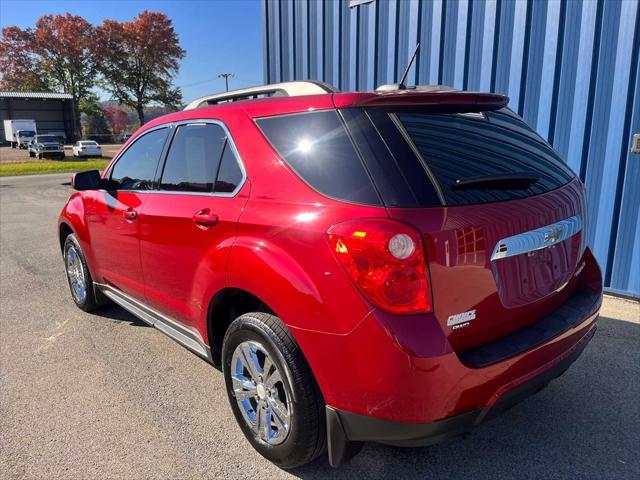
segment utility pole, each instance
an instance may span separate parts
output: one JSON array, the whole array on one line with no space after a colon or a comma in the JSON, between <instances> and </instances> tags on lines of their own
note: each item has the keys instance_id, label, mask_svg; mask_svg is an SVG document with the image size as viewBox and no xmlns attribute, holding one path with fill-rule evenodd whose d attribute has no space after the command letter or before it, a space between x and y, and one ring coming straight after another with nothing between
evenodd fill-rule
<instances>
[{"instance_id":1,"label":"utility pole","mask_svg":"<svg viewBox=\"0 0 640 480\"><path fill-rule=\"evenodd\" d=\"M226 91L229 91L228 81L229 77L233 77L235 76L231 73L222 73L218 75L218 78L223 78L225 79L225 83Z\"/></svg>"}]
</instances>

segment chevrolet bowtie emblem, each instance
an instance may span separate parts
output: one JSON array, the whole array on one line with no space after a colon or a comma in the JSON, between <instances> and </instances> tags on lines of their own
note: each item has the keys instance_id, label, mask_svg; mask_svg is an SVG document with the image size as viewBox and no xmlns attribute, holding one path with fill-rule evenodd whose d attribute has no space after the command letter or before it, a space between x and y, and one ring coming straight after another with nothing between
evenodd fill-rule
<instances>
[{"instance_id":1,"label":"chevrolet bowtie emblem","mask_svg":"<svg viewBox=\"0 0 640 480\"><path fill-rule=\"evenodd\" d=\"M558 226L554 226L544 233L544 241L545 245L550 245L556 243L560 238L563 232L562 227Z\"/></svg>"}]
</instances>

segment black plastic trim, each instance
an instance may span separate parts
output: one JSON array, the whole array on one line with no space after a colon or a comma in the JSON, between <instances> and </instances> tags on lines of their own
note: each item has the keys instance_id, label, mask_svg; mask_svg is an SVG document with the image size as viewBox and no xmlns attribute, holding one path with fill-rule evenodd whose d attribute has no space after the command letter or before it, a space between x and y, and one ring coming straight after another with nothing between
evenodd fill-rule
<instances>
[{"instance_id":1,"label":"black plastic trim","mask_svg":"<svg viewBox=\"0 0 640 480\"><path fill-rule=\"evenodd\" d=\"M558 308L532 325L499 339L476 348L457 353L461 361L467 365L476 368L486 367L522 353L546 342L570 328L598 310L602 300L602 293L585 289L578 289Z\"/></svg>"},{"instance_id":2,"label":"black plastic trim","mask_svg":"<svg viewBox=\"0 0 640 480\"><path fill-rule=\"evenodd\" d=\"M356 453L365 441L375 442L404 447L418 447L436 444L469 431L483 422L493 418L541 390L552 380L563 374L580 355L595 333L597 326L594 320L587 332L566 356L553 366L526 382L506 392L492 405L428 423L405 423L376 418L336 409L330 406L326 406L329 462L333 466L337 466L347 461Z\"/></svg>"}]
</instances>

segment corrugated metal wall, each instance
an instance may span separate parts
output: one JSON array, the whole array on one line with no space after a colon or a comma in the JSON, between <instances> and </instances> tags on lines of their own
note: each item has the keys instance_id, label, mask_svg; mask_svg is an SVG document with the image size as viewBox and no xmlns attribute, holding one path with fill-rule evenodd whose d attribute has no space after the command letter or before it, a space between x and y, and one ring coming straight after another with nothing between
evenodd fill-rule
<instances>
[{"instance_id":1,"label":"corrugated metal wall","mask_svg":"<svg viewBox=\"0 0 640 480\"><path fill-rule=\"evenodd\" d=\"M630 153L632 134L640 132L640 17L638 0L477 0L377 0L350 8L348 0L263 0L265 83L299 79L323 80L345 90L371 90L380 84L398 81L417 42L422 43L418 58L409 76L411 83L452 85L461 89L499 92L511 96L510 106L526 119L538 132L549 140L587 185L590 214L589 242L599 261L609 290L640 297L640 154Z\"/></svg>"}]
</instances>

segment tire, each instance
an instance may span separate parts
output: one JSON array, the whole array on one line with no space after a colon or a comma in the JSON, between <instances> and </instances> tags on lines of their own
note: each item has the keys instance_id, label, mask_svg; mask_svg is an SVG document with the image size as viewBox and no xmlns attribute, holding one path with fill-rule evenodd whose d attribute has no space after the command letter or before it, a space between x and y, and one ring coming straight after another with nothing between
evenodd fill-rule
<instances>
[{"instance_id":1,"label":"tire","mask_svg":"<svg viewBox=\"0 0 640 480\"><path fill-rule=\"evenodd\" d=\"M247 313L234 320L225 334L222 354L225 383L230 404L236 419L245 437L260 454L281 468L286 469L298 467L312 461L326 450L326 424L323 399L310 368L296 342L278 317L264 313ZM257 385L250 383L251 375L242 360L242 350L254 353L249 357L254 359L264 378L260 376ZM257 413L261 405L265 405L263 412L270 412L270 417L269 427L253 430L249 424L251 420L250 411L254 411L254 419L262 417ZM278 413L288 413L288 427L283 428L277 418L287 419L287 415L278 415ZM266 431L275 435L268 440L258 432ZM239 404L236 397L245 394L244 407ZM273 365L264 371L265 364L269 358ZM238 379L245 380L242 384Z\"/></svg>"},{"instance_id":2,"label":"tire","mask_svg":"<svg viewBox=\"0 0 640 480\"><path fill-rule=\"evenodd\" d=\"M38 153L37 156L38 159L42 159L43 157L42 153Z\"/></svg>"},{"instance_id":3,"label":"tire","mask_svg":"<svg viewBox=\"0 0 640 480\"><path fill-rule=\"evenodd\" d=\"M29 152L29 157L33 158L35 156L34 152Z\"/></svg>"},{"instance_id":4,"label":"tire","mask_svg":"<svg viewBox=\"0 0 640 480\"><path fill-rule=\"evenodd\" d=\"M72 298L77 307L84 311L89 312L95 310L100 304L96 299L93 282L82 250L78 241L74 234L69 234L65 240L63 254L67 279L70 289ZM82 279L84 290L84 295L79 295L77 290L74 291L73 279ZM70 259L71 255L78 255L74 258L78 263ZM74 271L74 275L70 271L70 269Z\"/></svg>"}]
</instances>

